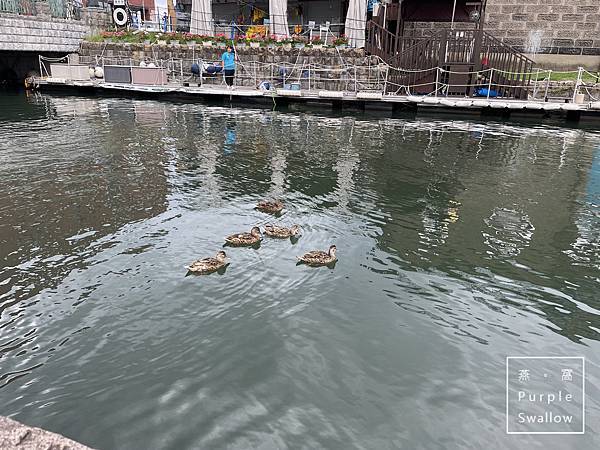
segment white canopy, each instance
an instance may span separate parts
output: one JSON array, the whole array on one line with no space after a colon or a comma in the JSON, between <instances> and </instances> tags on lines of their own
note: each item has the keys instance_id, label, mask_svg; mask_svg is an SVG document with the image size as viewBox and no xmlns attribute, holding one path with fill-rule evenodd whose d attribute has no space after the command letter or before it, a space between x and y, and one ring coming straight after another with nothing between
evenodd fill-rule
<instances>
[{"instance_id":1,"label":"white canopy","mask_svg":"<svg viewBox=\"0 0 600 450\"><path fill-rule=\"evenodd\" d=\"M289 33L287 17L287 0L269 0L270 28L270 33L278 37L279 38L284 37L288 37Z\"/></svg>"},{"instance_id":2,"label":"white canopy","mask_svg":"<svg viewBox=\"0 0 600 450\"><path fill-rule=\"evenodd\" d=\"M195 34L210 36L214 35L213 25L212 4L212 0L192 0L192 6L190 28L190 33Z\"/></svg>"},{"instance_id":3,"label":"white canopy","mask_svg":"<svg viewBox=\"0 0 600 450\"><path fill-rule=\"evenodd\" d=\"M366 17L367 2L364 0L350 0L345 23L345 33L348 40L349 46L359 48L365 47L365 39Z\"/></svg>"}]
</instances>

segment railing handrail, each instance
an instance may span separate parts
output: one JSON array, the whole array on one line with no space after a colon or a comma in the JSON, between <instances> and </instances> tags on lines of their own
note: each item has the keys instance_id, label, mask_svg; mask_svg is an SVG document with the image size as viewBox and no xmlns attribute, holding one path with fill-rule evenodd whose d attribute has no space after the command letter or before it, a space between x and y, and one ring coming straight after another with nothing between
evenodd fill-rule
<instances>
[{"instance_id":1,"label":"railing handrail","mask_svg":"<svg viewBox=\"0 0 600 450\"><path fill-rule=\"evenodd\" d=\"M483 44L488 45L485 40L489 40L495 45L518 57L523 59L527 63L534 64L534 61L529 58L525 55L523 53L519 52L511 46L503 42L499 39L489 33L484 31L483 34L484 40Z\"/></svg>"}]
</instances>

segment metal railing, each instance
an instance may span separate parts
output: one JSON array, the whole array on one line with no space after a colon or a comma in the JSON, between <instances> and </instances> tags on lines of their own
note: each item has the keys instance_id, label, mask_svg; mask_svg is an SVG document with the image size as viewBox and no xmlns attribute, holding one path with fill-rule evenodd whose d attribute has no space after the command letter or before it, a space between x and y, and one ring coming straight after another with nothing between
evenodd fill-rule
<instances>
[{"instance_id":1,"label":"metal railing","mask_svg":"<svg viewBox=\"0 0 600 450\"><path fill-rule=\"evenodd\" d=\"M335 91L351 96L366 91L379 94L383 97L407 96L415 101L428 98L434 101L451 101L452 96L457 101L456 92L463 92L463 99L488 101L489 107L509 107L505 100L514 100L514 78L530 80L527 85L521 86L528 104L553 103L552 107L558 108L561 103L582 104L600 101L600 73L591 73L580 67L577 71L563 72L538 69L527 72L512 72L492 67L476 71L457 71L438 66L424 69L403 69L390 66L377 57L372 56L361 65L346 64L341 56L342 64L328 65L299 62L268 63L256 60L253 55L247 60L239 59L236 71L236 85L254 89L267 80L272 87L285 87L292 84L309 95L322 91ZM219 61L201 58L181 59L150 59L140 60L124 57L97 57L80 57L78 63L92 67L111 65L135 67L153 66L166 69L170 86L177 86L187 82L193 82L202 85L219 85L225 82L221 72L207 69ZM59 61L40 57L40 73L44 76L52 76L45 61L55 63ZM198 63L200 74L192 75L191 66ZM548 109L545 105L539 109Z\"/></svg>"},{"instance_id":2,"label":"metal railing","mask_svg":"<svg viewBox=\"0 0 600 450\"><path fill-rule=\"evenodd\" d=\"M493 68L497 71L489 75L494 83L510 87L503 92L506 97L523 98L527 95L525 88L529 83L530 75L523 75L530 73L533 67L533 61L482 30L443 30L428 38L410 38L397 36L374 22L369 22L368 28L367 51L381 57L393 67L390 80L397 85L410 86L420 86L424 94L436 92L433 82L455 87L447 90L447 95L470 96L481 82L481 70ZM433 67L439 67L443 72L433 72Z\"/></svg>"}]
</instances>

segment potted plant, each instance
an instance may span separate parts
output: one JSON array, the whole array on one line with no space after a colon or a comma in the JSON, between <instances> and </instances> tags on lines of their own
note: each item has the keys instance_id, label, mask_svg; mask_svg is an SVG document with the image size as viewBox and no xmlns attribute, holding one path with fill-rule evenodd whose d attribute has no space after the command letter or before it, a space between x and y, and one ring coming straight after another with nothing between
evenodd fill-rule
<instances>
[{"instance_id":1,"label":"potted plant","mask_svg":"<svg viewBox=\"0 0 600 450\"><path fill-rule=\"evenodd\" d=\"M214 41L216 44L218 48L225 48L227 44L227 40L224 34L219 34L215 36Z\"/></svg>"},{"instance_id":2,"label":"potted plant","mask_svg":"<svg viewBox=\"0 0 600 450\"><path fill-rule=\"evenodd\" d=\"M183 33L182 35L184 39L184 40L187 44L188 47L195 47L196 43L196 37L194 34L190 33Z\"/></svg>"},{"instance_id":3,"label":"potted plant","mask_svg":"<svg viewBox=\"0 0 600 450\"><path fill-rule=\"evenodd\" d=\"M279 42L283 49L287 51L291 50L292 48L292 43L293 43L292 39L288 38L284 38L279 41Z\"/></svg>"},{"instance_id":4,"label":"potted plant","mask_svg":"<svg viewBox=\"0 0 600 450\"><path fill-rule=\"evenodd\" d=\"M250 41L249 46L250 44L250 48L258 48L261 46L262 40L260 36L254 36Z\"/></svg>"},{"instance_id":5,"label":"potted plant","mask_svg":"<svg viewBox=\"0 0 600 450\"><path fill-rule=\"evenodd\" d=\"M268 48L273 49L278 45L276 37L274 35L270 35L265 37L263 42L267 47Z\"/></svg>"},{"instance_id":6,"label":"potted plant","mask_svg":"<svg viewBox=\"0 0 600 450\"><path fill-rule=\"evenodd\" d=\"M311 44L312 48L319 49L321 49L322 48L324 44L324 40L319 37L317 37L312 39Z\"/></svg>"},{"instance_id":7,"label":"potted plant","mask_svg":"<svg viewBox=\"0 0 600 450\"><path fill-rule=\"evenodd\" d=\"M301 49L305 47L305 42L301 40L300 36L296 35L293 35L292 38L293 46L296 48Z\"/></svg>"},{"instance_id":8,"label":"potted plant","mask_svg":"<svg viewBox=\"0 0 600 450\"><path fill-rule=\"evenodd\" d=\"M343 35L342 35L338 37L333 41L333 44L336 48L341 49L345 48L347 47L348 41L347 37Z\"/></svg>"},{"instance_id":9,"label":"potted plant","mask_svg":"<svg viewBox=\"0 0 600 450\"><path fill-rule=\"evenodd\" d=\"M155 36L156 38L156 43L159 45L166 45L167 43L166 37L161 33L159 33Z\"/></svg>"},{"instance_id":10,"label":"potted plant","mask_svg":"<svg viewBox=\"0 0 600 450\"><path fill-rule=\"evenodd\" d=\"M346 48L348 44L348 40L347 37L342 35L333 40L333 46L340 49Z\"/></svg>"},{"instance_id":11,"label":"potted plant","mask_svg":"<svg viewBox=\"0 0 600 450\"><path fill-rule=\"evenodd\" d=\"M213 37L211 36L202 36L200 37L202 44L202 46L205 48L209 48L213 46Z\"/></svg>"}]
</instances>

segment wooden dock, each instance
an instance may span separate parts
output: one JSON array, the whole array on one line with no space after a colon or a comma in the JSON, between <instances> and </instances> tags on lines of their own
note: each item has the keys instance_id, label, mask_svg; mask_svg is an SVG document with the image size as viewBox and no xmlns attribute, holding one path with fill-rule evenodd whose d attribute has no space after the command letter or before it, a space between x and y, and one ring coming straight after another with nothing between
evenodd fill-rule
<instances>
[{"instance_id":1,"label":"wooden dock","mask_svg":"<svg viewBox=\"0 0 600 450\"><path fill-rule=\"evenodd\" d=\"M187 100L197 100L211 102L260 105L276 109L305 104L323 109L344 110L374 110L392 113L401 112L455 113L471 115L498 116L505 118L529 116L540 119L553 117L571 121L600 122L600 102L588 102L583 104L502 99L487 99L483 97L472 97L416 96L394 95L368 91L360 92L274 89L265 91L236 85L232 91L223 85L186 86L181 84L171 84L160 86L140 85L121 83L106 83L102 81L75 81L53 78L35 79L35 86L41 90L75 91L82 94L101 94L125 96L140 96L156 98Z\"/></svg>"}]
</instances>

